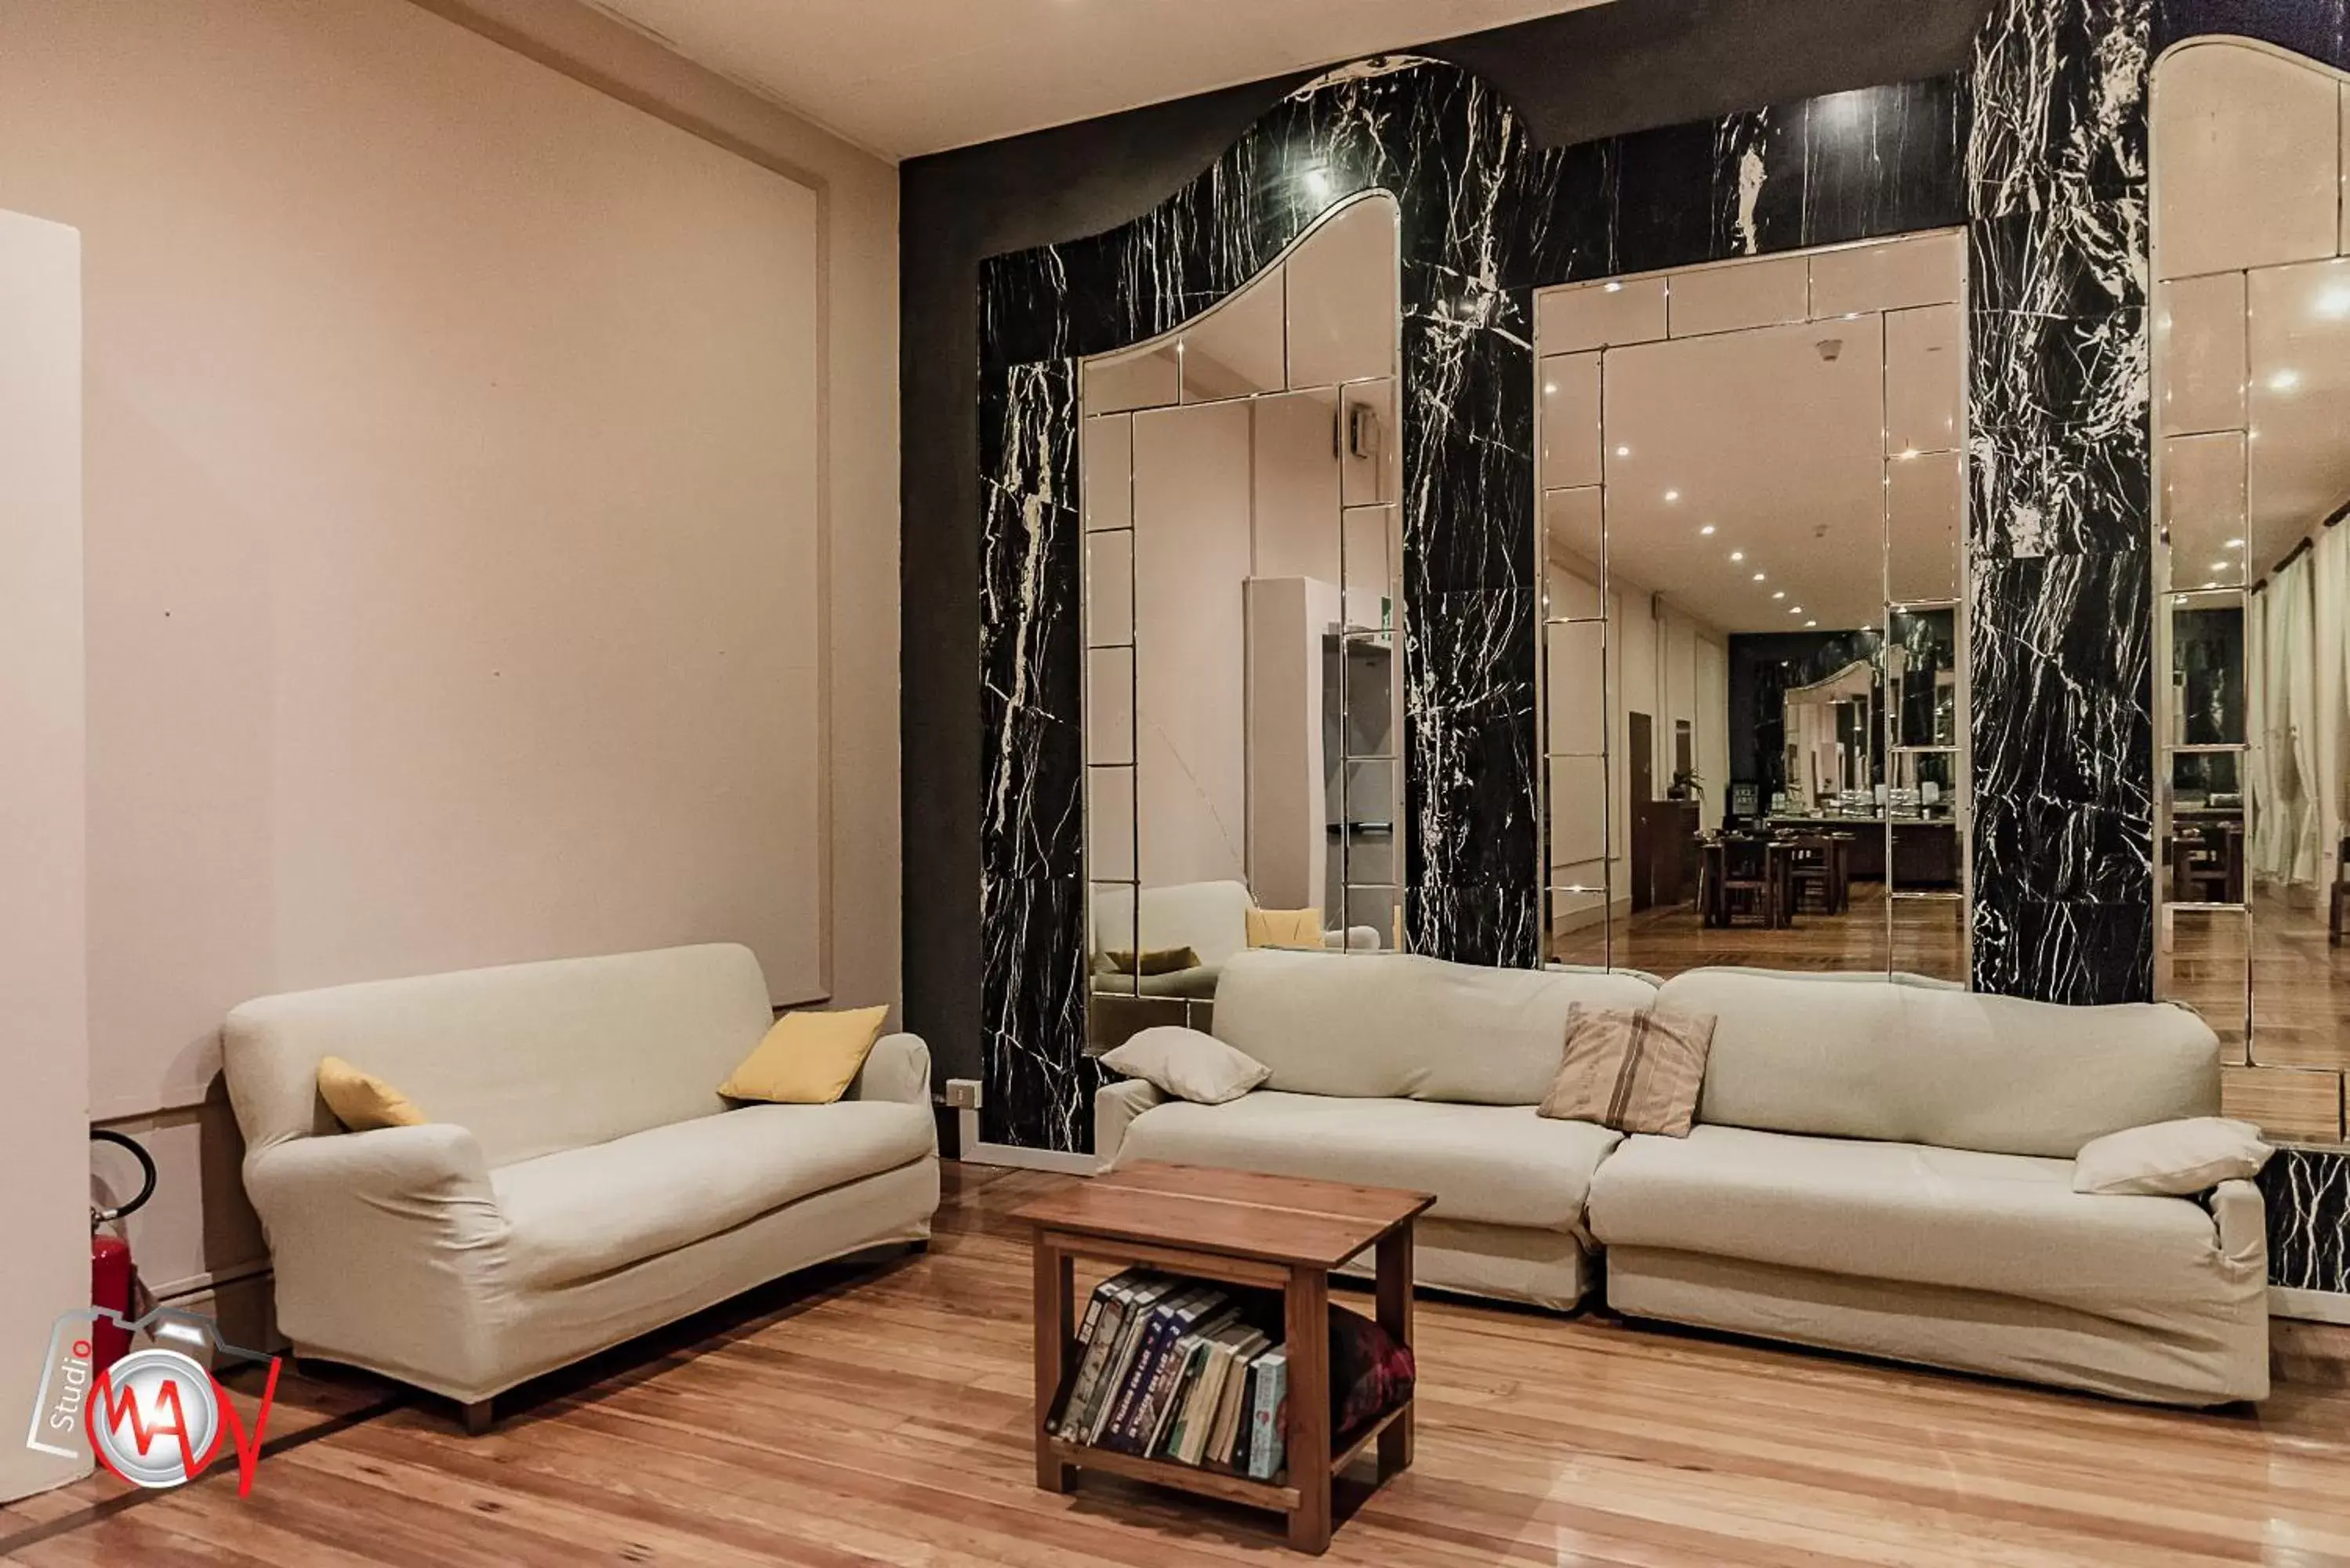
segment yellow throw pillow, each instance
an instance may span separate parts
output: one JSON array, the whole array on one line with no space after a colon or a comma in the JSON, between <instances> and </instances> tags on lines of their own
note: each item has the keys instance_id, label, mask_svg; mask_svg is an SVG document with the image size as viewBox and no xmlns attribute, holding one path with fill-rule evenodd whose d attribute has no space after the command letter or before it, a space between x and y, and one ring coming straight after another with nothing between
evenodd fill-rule
<instances>
[{"instance_id":1,"label":"yellow throw pillow","mask_svg":"<svg viewBox=\"0 0 2350 1568\"><path fill-rule=\"evenodd\" d=\"M1249 948L1311 949L1319 950L1325 947L1322 912L1318 908L1292 910L1270 910L1251 907L1246 912L1246 938Z\"/></svg>"},{"instance_id":2,"label":"yellow throw pillow","mask_svg":"<svg viewBox=\"0 0 2350 1568\"><path fill-rule=\"evenodd\" d=\"M885 1005L860 1009L827 1012L793 1012L777 1021L756 1047L717 1091L726 1098L788 1104L830 1104L845 1094L878 1039L889 1009Z\"/></svg>"},{"instance_id":3,"label":"yellow throw pillow","mask_svg":"<svg viewBox=\"0 0 2350 1568\"><path fill-rule=\"evenodd\" d=\"M338 1121L349 1131L365 1131L387 1127L423 1125L431 1119L400 1092L382 1079L360 1070L341 1058L330 1055L321 1061L316 1073L318 1092Z\"/></svg>"}]
</instances>

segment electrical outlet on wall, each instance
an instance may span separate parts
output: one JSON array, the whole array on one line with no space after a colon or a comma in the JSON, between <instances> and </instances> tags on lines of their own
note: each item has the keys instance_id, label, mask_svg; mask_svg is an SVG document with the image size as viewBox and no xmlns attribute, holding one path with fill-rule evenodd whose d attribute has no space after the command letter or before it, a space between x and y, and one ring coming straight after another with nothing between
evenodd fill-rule
<instances>
[{"instance_id":1,"label":"electrical outlet on wall","mask_svg":"<svg viewBox=\"0 0 2350 1568\"><path fill-rule=\"evenodd\" d=\"M982 1085L976 1080L950 1078L945 1085L945 1103L950 1108L965 1109L978 1109L982 1102Z\"/></svg>"}]
</instances>

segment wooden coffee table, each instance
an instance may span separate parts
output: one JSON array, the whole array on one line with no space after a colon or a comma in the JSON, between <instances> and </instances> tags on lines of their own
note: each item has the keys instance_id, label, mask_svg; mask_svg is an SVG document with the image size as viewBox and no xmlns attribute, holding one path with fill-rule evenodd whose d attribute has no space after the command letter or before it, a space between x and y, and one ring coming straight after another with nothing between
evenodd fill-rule
<instances>
[{"instance_id":1,"label":"wooden coffee table","mask_svg":"<svg viewBox=\"0 0 2350 1568\"><path fill-rule=\"evenodd\" d=\"M1330 1543L1332 1478L1376 1439L1381 1482L1411 1464L1412 1401L1351 1432L1331 1432L1327 1321L1328 1272L1375 1246L1377 1320L1399 1345L1412 1345L1412 1223L1434 1198L1430 1194L1144 1161L1091 1179L1017 1210L1012 1217L1035 1226L1035 1434L1038 1485L1054 1491L1072 1490L1077 1469L1093 1469L1285 1513L1291 1546L1319 1554ZM1073 1259L1079 1258L1284 1292L1288 1356L1286 1476L1270 1482L1071 1442L1049 1433L1046 1426L1074 1339Z\"/></svg>"}]
</instances>

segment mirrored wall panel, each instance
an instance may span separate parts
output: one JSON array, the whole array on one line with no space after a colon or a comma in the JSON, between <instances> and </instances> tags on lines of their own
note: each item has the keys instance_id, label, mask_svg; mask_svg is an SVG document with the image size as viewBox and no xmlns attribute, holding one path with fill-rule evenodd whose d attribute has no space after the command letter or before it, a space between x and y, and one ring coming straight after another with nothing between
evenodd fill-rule
<instances>
[{"instance_id":1,"label":"mirrored wall panel","mask_svg":"<svg viewBox=\"0 0 2350 1568\"><path fill-rule=\"evenodd\" d=\"M2207 39L2175 49L2157 64L2152 90L2154 359L2157 449L2158 668L2168 679L2157 708L2158 988L2203 1012L2229 1050L2228 1107L2278 1137L2333 1142L2343 1135L2343 1075L2350 1064L2350 949L2344 948L2345 832L2350 832L2350 531L2338 526L2350 504L2350 220L2342 210L2346 89L2337 72L2243 39Z\"/></svg>"},{"instance_id":2,"label":"mirrored wall panel","mask_svg":"<svg viewBox=\"0 0 2350 1568\"><path fill-rule=\"evenodd\" d=\"M1221 964L1256 945L1365 952L1399 947L1403 927L1401 605L1399 484L1399 246L1394 200L1378 192L1334 209L1264 273L1171 336L1082 364L1082 471L1085 524L1087 854L1090 888L1089 1040L1098 1051L1154 1023L1206 1024Z\"/></svg>"},{"instance_id":3,"label":"mirrored wall panel","mask_svg":"<svg viewBox=\"0 0 2350 1568\"><path fill-rule=\"evenodd\" d=\"M1549 289L1536 296L1544 589L1543 733L1549 961L1667 973L1709 964L1912 974L1964 984L1969 812L1964 604L1965 236L1955 231Z\"/></svg>"}]
</instances>

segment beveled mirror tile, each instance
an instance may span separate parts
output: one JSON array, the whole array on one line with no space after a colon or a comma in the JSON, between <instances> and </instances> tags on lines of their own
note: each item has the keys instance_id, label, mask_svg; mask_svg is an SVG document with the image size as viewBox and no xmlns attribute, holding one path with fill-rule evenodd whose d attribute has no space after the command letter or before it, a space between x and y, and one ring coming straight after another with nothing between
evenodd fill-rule
<instances>
[{"instance_id":1,"label":"beveled mirror tile","mask_svg":"<svg viewBox=\"0 0 2350 1568\"><path fill-rule=\"evenodd\" d=\"M1607 760L1599 756L1546 758L1550 859L1553 888L1591 891L1603 888L1607 881L1608 803L1607 788ZM1604 909L1604 900L1595 898L1592 904Z\"/></svg>"},{"instance_id":2,"label":"beveled mirror tile","mask_svg":"<svg viewBox=\"0 0 2350 1568\"><path fill-rule=\"evenodd\" d=\"M2152 327L2152 351L2159 386L2158 422L2161 433L2177 434L2243 430L2246 419L2246 380L2248 373L2246 278L2242 273L2231 272L2162 284Z\"/></svg>"},{"instance_id":3,"label":"beveled mirror tile","mask_svg":"<svg viewBox=\"0 0 2350 1568\"><path fill-rule=\"evenodd\" d=\"M1134 635L1133 563L1133 535L1130 529L1095 532L1086 536L1086 587L1085 618L1087 646L1097 648L1132 644Z\"/></svg>"},{"instance_id":4,"label":"beveled mirror tile","mask_svg":"<svg viewBox=\"0 0 2350 1568\"><path fill-rule=\"evenodd\" d=\"M2152 77L2150 119L2156 275L2168 279L2332 255L2340 234L2339 182L2343 140L2339 88L2335 78L2305 63L2237 43L2213 41L2192 44L2165 57Z\"/></svg>"},{"instance_id":5,"label":"beveled mirror tile","mask_svg":"<svg viewBox=\"0 0 2350 1568\"><path fill-rule=\"evenodd\" d=\"M1356 201L1324 220L1293 254L1287 265L1288 387L1302 389L1394 375L1397 337L1395 318L1399 289L1399 254L1397 208L1393 199L1379 195Z\"/></svg>"},{"instance_id":6,"label":"beveled mirror tile","mask_svg":"<svg viewBox=\"0 0 2350 1568\"><path fill-rule=\"evenodd\" d=\"M1596 617L1605 615L1597 595L1601 580L1603 489L1594 486L1547 493L1542 497L1546 559L1569 570L1569 579L1555 578L1549 588L1552 603L1544 613L1551 618Z\"/></svg>"},{"instance_id":7,"label":"beveled mirror tile","mask_svg":"<svg viewBox=\"0 0 2350 1568\"><path fill-rule=\"evenodd\" d=\"M2246 604L2243 593L2232 590L2177 596L2170 598L2168 713L2164 733L2169 745L2178 746L2241 746L2247 741L2246 641ZM2210 779L2209 794L2240 794L2241 780L2234 779L2232 764L2224 775ZM2239 877L2236 898L2199 901L2241 902L2242 885Z\"/></svg>"},{"instance_id":8,"label":"beveled mirror tile","mask_svg":"<svg viewBox=\"0 0 2350 1568\"><path fill-rule=\"evenodd\" d=\"M1261 397L1248 404L1253 426L1250 476L1253 497L1253 575L1260 577L1305 576L1333 585L1339 581L1339 530L1332 525L1340 511L1341 463L1337 443L1339 399L1336 388Z\"/></svg>"},{"instance_id":9,"label":"beveled mirror tile","mask_svg":"<svg viewBox=\"0 0 2350 1568\"><path fill-rule=\"evenodd\" d=\"M1180 357L1176 344L1169 342L1116 356L1087 360L1082 370L1083 413L1092 415L1171 405L1179 400L1180 390Z\"/></svg>"},{"instance_id":10,"label":"beveled mirror tile","mask_svg":"<svg viewBox=\"0 0 2350 1568\"><path fill-rule=\"evenodd\" d=\"M1966 378L1964 310L1960 305L1943 305L1892 312L1886 317L1886 451L1887 455L1959 450L1960 444Z\"/></svg>"},{"instance_id":11,"label":"beveled mirror tile","mask_svg":"<svg viewBox=\"0 0 2350 1568\"><path fill-rule=\"evenodd\" d=\"M2162 442L2162 524L2168 535L2168 585L2174 588L2242 587L2249 581L2246 528L2246 446L2241 432L2225 432L2176 437Z\"/></svg>"},{"instance_id":12,"label":"beveled mirror tile","mask_svg":"<svg viewBox=\"0 0 2350 1568\"><path fill-rule=\"evenodd\" d=\"M1676 337L1806 320L1808 312L1808 263L1798 255L1689 269L1673 275L1669 286L1669 321L1670 335Z\"/></svg>"},{"instance_id":13,"label":"beveled mirror tile","mask_svg":"<svg viewBox=\"0 0 2350 1568\"><path fill-rule=\"evenodd\" d=\"M1396 506L1347 507L1341 516L1345 602L1343 615L1349 628L1392 631L1400 596L1399 516Z\"/></svg>"},{"instance_id":14,"label":"beveled mirror tile","mask_svg":"<svg viewBox=\"0 0 2350 1568\"><path fill-rule=\"evenodd\" d=\"M1132 648L1090 649L1087 653L1085 722L1087 763L1092 764L1132 764L1135 760L1135 746L1133 683L1135 659Z\"/></svg>"},{"instance_id":15,"label":"beveled mirror tile","mask_svg":"<svg viewBox=\"0 0 2350 1568\"><path fill-rule=\"evenodd\" d=\"M1132 882L1096 881L1088 884L1087 911L1090 935L1087 961L1089 989L1107 993L1134 995L1139 990L1138 976L1118 973L1107 961L1108 952L1134 950L1139 920L1139 888Z\"/></svg>"},{"instance_id":16,"label":"beveled mirror tile","mask_svg":"<svg viewBox=\"0 0 2350 1568\"><path fill-rule=\"evenodd\" d=\"M1922 975L1936 980L1963 982L1968 979L1965 954L1966 900L1960 898L1906 897L1896 897L1887 901L1887 924L1891 947L1887 966L1895 972Z\"/></svg>"},{"instance_id":17,"label":"beveled mirror tile","mask_svg":"<svg viewBox=\"0 0 2350 1568\"><path fill-rule=\"evenodd\" d=\"M1884 311L1963 302L1967 242L1963 233L1954 231L1820 252L1810 257L1812 319L1826 320L1858 312Z\"/></svg>"},{"instance_id":18,"label":"beveled mirror tile","mask_svg":"<svg viewBox=\"0 0 2350 1568\"><path fill-rule=\"evenodd\" d=\"M2244 910L2177 909L2165 908L2158 917L2156 995L2161 999L2190 1004L2220 1039L2224 1061L2245 1061L2249 1021L2250 926ZM2172 897L2166 886L2163 897Z\"/></svg>"},{"instance_id":19,"label":"beveled mirror tile","mask_svg":"<svg viewBox=\"0 0 2350 1568\"><path fill-rule=\"evenodd\" d=\"M1400 887L1393 885L1351 887L1344 889L1347 950L1402 951L1405 944L1402 920L1403 897Z\"/></svg>"},{"instance_id":20,"label":"beveled mirror tile","mask_svg":"<svg viewBox=\"0 0 2350 1568\"><path fill-rule=\"evenodd\" d=\"M1397 497L1399 464L1399 425L1395 403L1396 382L1388 379L1347 386L1342 391L1341 463L1343 504L1351 506L1393 502Z\"/></svg>"},{"instance_id":21,"label":"beveled mirror tile","mask_svg":"<svg viewBox=\"0 0 2350 1568\"><path fill-rule=\"evenodd\" d=\"M1546 748L1552 755L1597 756L1606 750L1607 732L1604 705L1605 623L1597 620L1555 621L1544 627Z\"/></svg>"},{"instance_id":22,"label":"beveled mirror tile","mask_svg":"<svg viewBox=\"0 0 2350 1568\"><path fill-rule=\"evenodd\" d=\"M1541 291L1536 295L1537 351L1546 356L1664 338L1668 329L1668 286L1661 276L1577 285Z\"/></svg>"},{"instance_id":23,"label":"beveled mirror tile","mask_svg":"<svg viewBox=\"0 0 2350 1568\"><path fill-rule=\"evenodd\" d=\"M1546 357L1539 362L1540 405L1541 482L1546 490L1597 485L1602 480L1600 388L1601 357L1599 352Z\"/></svg>"},{"instance_id":24,"label":"beveled mirror tile","mask_svg":"<svg viewBox=\"0 0 2350 1568\"><path fill-rule=\"evenodd\" d=\"M1929 452L1909 459L1893 458L1886 463L1887 566L1887 594L1894 601L1905 603L1949 601L1960 597L1961 538L1966 496L1962 453Z\"/></svg>"},{"instance_id":25,"label":"beveled mirror tile","mask_svg":"<svg viewBox=\"0 0 2350 1568\"><path fill-rule=\"evenodd\" d=\"M1199 403L1283 389L1286 384L1284 266L1275 265L1181 331L1181 401Z\"/></svg>"},{"instance_id":26,"label":"beveled mirror tile","mask_svg":"<svg viewBox=\"0 0 2350 1568\"><path fill-rule=\"evenodd\" d=\"M1086 529L1091 530L1128 528L1132 523L1132 417L1120 415L1085 419L1080 427L1081 473Z\"/></svg>"},{"instance_id":27,"label":"beveled mirror tile","mask_svg":"<svg viewBox=\"0 0 2350 1568\"><path fill-rule=\"evenodd\" d=\"M1087 863L1091 875L1103 881L1130 881L1135 876L1135 817L1134 769L1130 766L1088 766L1087 771Z\"/></svg>"},{"instance_id":28,"label":"beveled mirror tile","mask_svg":"<svg viewBox=\"0 0 2350 1568\"><path fill-rule=\"evenodd\" d=\"M2302 539L2311 536L2350 496L2350 260L2331 260L2258 270L2247 279L2250 459L2246 502L2251 576L2272 571Z\"/></svg>"}]
</instances>

